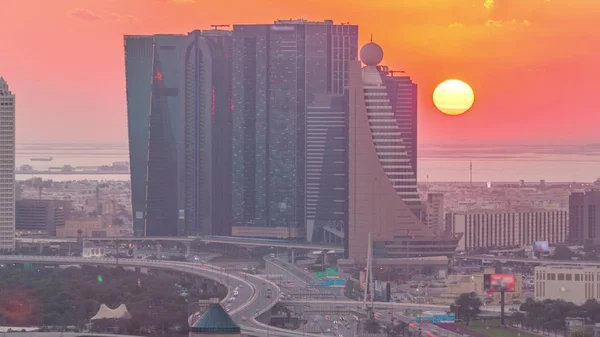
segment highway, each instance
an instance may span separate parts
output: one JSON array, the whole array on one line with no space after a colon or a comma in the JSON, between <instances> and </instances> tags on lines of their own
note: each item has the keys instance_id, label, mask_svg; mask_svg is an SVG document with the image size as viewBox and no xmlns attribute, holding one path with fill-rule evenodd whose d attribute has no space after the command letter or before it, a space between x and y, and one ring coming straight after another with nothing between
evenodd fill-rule
<instances>
[{"instance_id":1,"label":"highway","mask_svg":"<svg viewBox=\"0 0 600 337\"><path fill-rule=\"evenodd\" d=\"M187 243L195 240L199 240L206 243L212 243L229 244L247 246L255 246L302 249L313 250L333 250L336 252L343 252L343 247L323 244L316 244L300 243L272 240L259 240L250 238L226 237L219 237L215 238L205 237L100 237L96 238L92 237L84 237L83 239L87 241L102 242L113 242L117 241L124 242L142 242L165 241L180 242ZM77 242L77 238L60 238L56 237L48 238L22 237L16 237L16 241L27 243L52 243Z\"/></svg>"},{"instance_id":2,"label":"highway","mask_svg":"<svg viewBox=\"0 0 600 337\"><path fill-rule=\"evenodd\" d=\"M313 281L312 277L302 270L295 265L283 261L277 258L265 258L267 271L271 270L286 274L286 279L295 283L302 286L307 286Z\"/></svg>"},{"instance_id":3,"label":"highway","mask_svg":"<svg viewBox=\"0 0 600 337\"><path fill-rule=\"evenodd\" d=\"M228 271L223 268L207 264L153 260L129 259L118 259L118 266L169 270L212 279L224 285L229 285L230 291L222 303L224 307L232 309L228 312L240 326L244 333L252 335L280 337L291 337L306 336L307 332L287 330L271 326L258 322L255 318L268 311L280 300L281 290L277 285L266 279L254 275ZM78 257L15 256L0 256L0 261L7 263L31 263L61 265L92 265L117 266L117 260L110 258L89 259ZM409 303L391 303L375 302L373 309L380 312L380 316L384 316L390 311L395 312L407 309L446 311L450 308L446 305L417 304ZM359 311L363 310L360 302L341 300L284 300L280 302L285 305L303 305L312 308L322 306L327 308L345 306L353 310ZM234 298L232 288L238 288L238 293ZM497 308L490 308L484 311L497 312ZM64 337L75 336L81 336L86 334L74 334ZM51 336L44 332L43 336Z\"/></svg>"},{"instance_id":4,"label":"highway","mask_svg":"<svg viewBox=\"0 0 600 337\"><path fill-rule=\"evenodd\" d=\"M183 262L132 259L119 259L118 266L169 270L180 272L211 279L225 285L229 284L235 287L232 282L238 281L240 286L239 292L234 301L235 305L229 313L240 326L243 332L250 334L267 335L277 337L297 337L305 334L299 332L281 329L258 322L255 318L270 309L279 300L280 290L276 285L267 280L250 274L245 280L241 274L225 272L223 268L206 264ZM64 265L94 265L113 266L117 265L116 259L109 258L89 259L78 257L17 256L16 256L0 256L0 261L7 263L29 263ZM230 292L221 304L226 307L232 295ZM267 298L267 288L272 288L271 298Z\"/></svg>"},{"instance_id":5,"label":"highway","mask_svg":"<svg viewBox=\"0 0 600 337\"><path fill-rule=\"evenodd\" d=\"M600 262L591 261L575 260L563 260L541 259L516 258L504 257L496 257L480 255L456 255L453 259L460 260L462 259L467 260L478 260L499 261L503 263L508 262L512 262L529 264L550 265L565 265L588 266L600 266Z\"/></svg>"},{"instance_id":6,"label":"highway","mask_svg":"<svg viewBox=\"0 0 600 337\"><path fill-rule=\"evenodd\" d=\"M103 334L99 333L81 332L6 332L8 333L0 335L0 336L5 337L141 337L139 336L119 335Z\"/></svg>"}]
</instances>

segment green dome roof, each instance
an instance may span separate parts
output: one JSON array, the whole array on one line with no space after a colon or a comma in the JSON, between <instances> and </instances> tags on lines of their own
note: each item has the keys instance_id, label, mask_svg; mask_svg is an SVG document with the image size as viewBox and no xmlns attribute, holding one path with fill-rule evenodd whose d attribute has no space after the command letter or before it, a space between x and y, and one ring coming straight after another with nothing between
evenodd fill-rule
<instances>
[{"instance_id":1,"label":"green dome roof","mask_svg":"<svg viewBox=\"0 0 600 337\"><path fill-rule=\"evenodd\" d=\"M222 308L220 304L216 303L211 305L209 309L200 317L192 327L191 331L196 333L211 334L239 334L241 331L239 326L234 322L226 311Z\"/></svg>"}]
</instances>

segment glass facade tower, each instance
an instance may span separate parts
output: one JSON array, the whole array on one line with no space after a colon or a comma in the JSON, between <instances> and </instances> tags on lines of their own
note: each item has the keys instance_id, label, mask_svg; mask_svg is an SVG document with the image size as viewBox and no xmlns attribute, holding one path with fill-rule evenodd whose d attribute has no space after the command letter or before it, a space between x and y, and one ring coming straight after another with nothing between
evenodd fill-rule
<instances>
[{"instance_id":1,"label":"glass facade tower","mask_svg":"<svg viewBox=\"0 0 600 337\"><path fill-rule=\"evenodd\" d=\"M236 132L233 137L233 225L241 227L274 227L297 229L292 236L302 235L306 225L307 203L306 199L307 159L307 140L306 136L307 106L313 105L319 94L343 94L347 79L347 61L357 59L358 27L351 25L334 25L332 21L316 22L298 21L280 21L267 25L235 25L233 32L233 128Z\"/></svg>"},{"instance_id":2,"label":"glass facade tower","mask_svg":"<svg viewBox=\"0 0 600 337\"><path fill-rule=\"evenodd\" d=\"M134 209L134 231L136 235L158 236L198 235L203 234L230 235L231 195L231 133L231 33L226 31L196 31L183 35L125 36L128 110L132 185L132 201Z\"/></svg>"}]
</instances>

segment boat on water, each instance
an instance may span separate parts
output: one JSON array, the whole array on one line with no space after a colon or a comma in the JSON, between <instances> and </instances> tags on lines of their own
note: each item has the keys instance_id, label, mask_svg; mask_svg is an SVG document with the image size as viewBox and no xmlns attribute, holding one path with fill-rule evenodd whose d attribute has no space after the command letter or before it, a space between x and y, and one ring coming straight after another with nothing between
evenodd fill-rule
<instances>
[{"instance_id":1,"label":"boat on water","mask_svg":"<svg viewBox=\"0 0 600 337\"><path fill-rule=\"evenodd\" d=\"M54 159L51 157L46 157L42 158L30 158L30 161L51 161Z\"/></svg>"}]
</instances>

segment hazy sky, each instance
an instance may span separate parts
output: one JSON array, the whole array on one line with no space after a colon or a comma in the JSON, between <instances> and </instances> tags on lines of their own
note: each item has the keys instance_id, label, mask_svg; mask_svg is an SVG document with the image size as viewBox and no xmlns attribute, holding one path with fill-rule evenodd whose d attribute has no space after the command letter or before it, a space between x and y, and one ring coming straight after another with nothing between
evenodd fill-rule
<instances>
[{"instance_id":1,"label":"hazy sky","mask_svg":"<svg viewBox=\"0 0 600 337\"><path fill-rule=\"evenodd\" d=\"M125 142L127 138L123 41L123 34L185 33L194 29L208 29L210 24L269 23L277 19L303 18L313 20L331 19L359 25L360 44L367 42L371 33L385 51L384 63L394 70L405 70L419 83L419 137L421 143L484 143L597 142L600 138L600 101L597 97L600 74L600 32L595 21L600 15L600 0L374 0L225 0L3 0L0 12L0 75L5 77L17 98L18 142L37 141L108 141ZM476 103L471 111L460 117L444 116L433 108L430 97L435 85L448 78L459 78L471 84L475 91Z\"/></svg>"}]
</instances>

